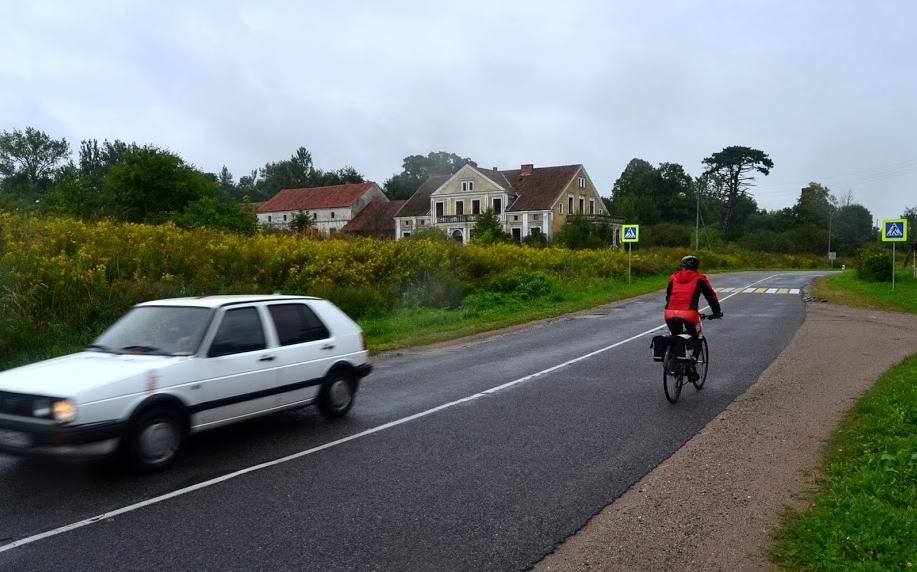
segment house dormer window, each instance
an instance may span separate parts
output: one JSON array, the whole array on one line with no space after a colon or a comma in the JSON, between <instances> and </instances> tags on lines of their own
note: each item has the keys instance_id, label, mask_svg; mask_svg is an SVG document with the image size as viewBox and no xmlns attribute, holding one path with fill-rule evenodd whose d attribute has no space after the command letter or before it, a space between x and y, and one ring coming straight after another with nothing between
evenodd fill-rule
<instances>
[{"instance_id":1,"label":"house dormer window","mask_svg":"<svg viewBox=\"0 0 917 572\"><path fill-rule=\"evenodd\" d=\"M578 180L578 186L581 190L586 188L586 181L585 177L579 177Z\"/></svg>"},{"instance_id":2,"label":"house dormer window","mask_svg":"<svg viewBox=\"0 0 917 572\"><path fill-rule=\"evenodd\" d=\"M462 181L461 186L462 191L473 191L474 189L474 181Z\"/></svg>"}]
</instances>

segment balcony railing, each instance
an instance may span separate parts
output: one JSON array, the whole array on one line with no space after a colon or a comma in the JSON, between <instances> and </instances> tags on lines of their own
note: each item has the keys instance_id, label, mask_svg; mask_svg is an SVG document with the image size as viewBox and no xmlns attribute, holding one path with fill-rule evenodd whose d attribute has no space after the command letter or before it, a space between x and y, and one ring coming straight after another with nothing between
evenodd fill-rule
<instances>
[{"instance_id":1,"label":"balcony railing","mask_svg":"<svg viewBox=\"0 0 917 572\"><path fill-rule=\"evenodd\" d=\"M465 214L461 215L440 215L436 217L437 224L465 223L468 222L477 222L481 216L480 214Z\"/></svg>"},{"instance_id":2,"label":"balcony railing","mask_svg":"<svg viewBox=\"0 0 917 572\"><path fill-rule=\"evenodd\" d=\"M580 218L594 224L624 224L624 219L607 215L591 214L576 214L578 215L568 216L566 220L567 224L570 224L576 218Z\"/></svg>"}]
</instances>

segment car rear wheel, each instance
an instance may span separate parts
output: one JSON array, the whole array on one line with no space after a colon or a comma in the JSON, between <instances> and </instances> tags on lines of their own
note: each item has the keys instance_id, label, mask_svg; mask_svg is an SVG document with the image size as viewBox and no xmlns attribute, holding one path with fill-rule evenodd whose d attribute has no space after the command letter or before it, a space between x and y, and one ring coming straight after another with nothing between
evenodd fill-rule
<instances>
[{"instance_id":1,"label":"car rear wheel","mask_svg":"<svg viewBox=\"0 0 917 572\"><path fill-rule=\"evenodd\" d=\"M320 410L327 418L339 418L347 414L353 405L356 389L356 384L352 375L342 371L337 371L331 373L320 389L317 402Z\"/></svg>"},{"instance_id":2,"label":"car rear wheel","mask_svg":"<svg viewBox=\"0 0 917 572\"><path fill-rule=\"evenodd\" d=\"M167 408L154 408L142 413L133 421L125 439L123 451L126 460L131 467L142 472L149 472L161 470L171 465L178 453L184 440L184 428L181 416L177 411Z\"/></svg>"}]
</instances>

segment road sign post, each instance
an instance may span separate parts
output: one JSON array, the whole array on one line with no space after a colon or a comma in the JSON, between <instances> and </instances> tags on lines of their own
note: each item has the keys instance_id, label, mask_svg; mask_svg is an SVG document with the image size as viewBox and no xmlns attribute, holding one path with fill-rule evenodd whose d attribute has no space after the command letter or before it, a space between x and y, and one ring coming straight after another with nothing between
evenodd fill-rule
<instances>
[{"instance_id":1,"label":"road sign post","mask_svg":"<svg viewBox=\"0 0 917 572\"><path fill-rule=\"evenodd\" d=\"M892 242L892 290L895 290L896 268L896 243L907 241L908 231L908 219L883 219L882 224L882 242Z\"/></svg>"},{"instance_id":2,"label":"road sign post","mask_svg":"<svg viewBox=\"0 0 917 572\"><path fill-rule=\"evenodd\" d=\"M622 230L622 242L628 244L628 282L630 285L632 278L631 279L632 268L632 244L639 242L639 225L623 225Z\"/></svg>"},{"instance_id":3,"label":"road sign post","mask_svg":"<svg viewBox=\"0 0 917 572\"><path fill-rule=\"evenodd\" d=\"M828 258L831 264L831 268L833 269L834 268L834 264L836 260L837 256L837 252L835 251L829 251L828 256Z\"/></svg>"}]
</instances>

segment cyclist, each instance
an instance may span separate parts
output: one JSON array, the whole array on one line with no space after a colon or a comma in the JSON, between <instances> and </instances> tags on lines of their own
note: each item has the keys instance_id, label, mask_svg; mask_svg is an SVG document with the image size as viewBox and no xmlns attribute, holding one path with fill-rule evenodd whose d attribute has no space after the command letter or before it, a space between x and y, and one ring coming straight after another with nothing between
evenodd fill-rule
<instances>
[{"instance_id":1,"label":"cyclist","mask_svg":"<svg viewBox=\"0 0 917 572\"><path fill-rule=\"evenodd\" d=\"M695 256L689 255L682 258L681 263L682 268L671 276L668 282L664 318L667 325L673 335L684 333L690 334L694 341L693 345L694 349L693 358L697 360L700 345L697 341L698 337L697 327L700 322L700 314L698 310L700 295L704 296L713 312L709 319L715 319L724 317L715 291L706 276L698 271L700 260ZM688 376L691 381L696 381L699 377L692 363Z\"/></svg>"}]
</instances>

